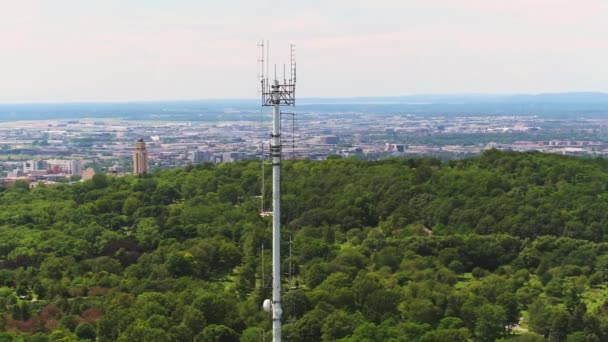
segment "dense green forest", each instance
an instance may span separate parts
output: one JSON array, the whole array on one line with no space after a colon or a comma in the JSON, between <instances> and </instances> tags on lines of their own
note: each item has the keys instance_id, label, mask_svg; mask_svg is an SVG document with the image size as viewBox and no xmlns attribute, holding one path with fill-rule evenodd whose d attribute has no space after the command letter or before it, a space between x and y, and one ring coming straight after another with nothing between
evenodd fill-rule
<instances>
[{"instance_id":1,"label":"dense green forest","mask_svg":"<svg viewBox=\"0 0 608 342\"><path fill-rule=\"evenodd\" d=\"M322 162L285 160L283 170L284 340L289 341L334 341L357 342L395 341L608 341L608 177L608 160L491 150L478 157L445 163L430 158L371 161L335 158ZM261 180L260 163L254 161L173 169L141 177L112 178L100 174L85 183L28 189L27 183L0 189L0 341L271 341L271 316L260 308L264 299L271 297L270 218L259 217Z\"/></svg>"}]
</instances>

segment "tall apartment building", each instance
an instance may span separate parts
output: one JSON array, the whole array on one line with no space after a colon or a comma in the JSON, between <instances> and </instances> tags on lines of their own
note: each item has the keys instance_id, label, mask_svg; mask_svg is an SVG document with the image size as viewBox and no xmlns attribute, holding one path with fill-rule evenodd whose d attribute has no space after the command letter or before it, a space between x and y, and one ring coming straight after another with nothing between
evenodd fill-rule
<instances>
[{"instance_id":1,"label":"tall apartment building","mask_svg":"<svg viewBox=\"0 0 608 342\"><path fill-rule=\"evenodd\" d=\"M189 158L193 163L208 162L212 161L213 155L212 153L205 151L190 151L188 156Z\"/></svg>"},{"instance_id":2,"label":"tall apartment building","mask_svg":"<svg viewBox=\"0 0 608 342\"><path fill-rule=\"evenodd\" d=\"M81 162L78 160L70 160L50 159L48 160L33 160L27 161L23 163L23 172L27 174L33 172L43 172L55 174L59 174L59 173L75 175L80 174L82 171Z\"/></svg>"},{"instance_id":3,"label":"tall apartment building","mask_svg":"<svg viewBox=\"0 0 608 342\"><path fill-rule=\"evenodd\" d=\"M81 164L79 160L62 160L52 159L50 160L46 160L46 166L47 172L52 173L62 173L74 175L78 175L82 173L82 169Z\"/></svg>"},{"instance_id":4,"label":"tall apartment building","mask_svg":"<svg viewBox=\"0 0 608 342\"><path fill-rule=\"evenodd\" d=\"M135 151L133 154L133 174L140 175L148 172L148 159L145 142L140 138L136 143L135 147Z\"/></svg>"}]
</instances>

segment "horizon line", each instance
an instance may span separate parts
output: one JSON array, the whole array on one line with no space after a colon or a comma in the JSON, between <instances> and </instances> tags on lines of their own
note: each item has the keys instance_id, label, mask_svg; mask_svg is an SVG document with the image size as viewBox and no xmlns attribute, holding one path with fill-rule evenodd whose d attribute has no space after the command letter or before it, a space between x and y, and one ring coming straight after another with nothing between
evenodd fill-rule
<instances>
[{"instance_id":1,"label":"horizon line","mask_svg":"<svg viewBox=\"0 0 608 342\"><path fill-rule=\"evenodd\" d=\"M503 97L526 96L565 95L597 95L608 96L608 91L567 91L563 92L511 93L488 93L476 92L454 93L422 93L402 95L389 95L383 96L379 95L323 97L317 96L303 97L298 100L336 100L375 99L395 99L413 97ZM211 102L234 101L257 101L261 99L257 98L230 98L219 97L217 98L202 98L160 99L143 99L121 100L87 100L31 101L0 101L0 106L11 105L61 105L94 104L140 104L192 102Z\"/></svg>"}]
</instances>

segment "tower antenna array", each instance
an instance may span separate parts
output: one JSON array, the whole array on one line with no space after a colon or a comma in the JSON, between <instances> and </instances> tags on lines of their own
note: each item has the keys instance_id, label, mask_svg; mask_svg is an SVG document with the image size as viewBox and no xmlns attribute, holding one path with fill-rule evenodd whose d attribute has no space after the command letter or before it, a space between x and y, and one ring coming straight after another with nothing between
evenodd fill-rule
<instances>
[{"instance_id":1,"label":"tower antenna array","mask_svg":"<svg viewBox=\"0 0 608 342\"><path fill-rule=\"evenodd\" d=\"M281 342L281 318L282 314L281 299L281 278L280 255L281 238L280 234L281 226L281 190L280 186L282 149L281 140L281 106L295 106L295 100L296 73L295 66L295 46L290 44L290 59L289 78L283 77L283 83L279 82L276 75L276 64L274 78L272 82L268 77L268 64L262 72L261 86L262 106L273 108L272 119L272 131L270 135L270 155L272 163L272 240L272 271L273 275L272 294L272 300L265 300L263 306L264 310L272 312L273 326L273 342ZM262 52L262 66L268 55L264 56L264 43L260 44Z\"/></svg>"}]
</instances>

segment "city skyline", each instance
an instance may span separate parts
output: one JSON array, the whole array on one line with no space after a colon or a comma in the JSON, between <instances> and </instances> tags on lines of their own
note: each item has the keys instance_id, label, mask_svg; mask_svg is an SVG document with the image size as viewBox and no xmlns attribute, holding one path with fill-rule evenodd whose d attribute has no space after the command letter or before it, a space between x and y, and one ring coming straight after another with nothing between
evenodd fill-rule
<instances>
[{"instance_id":1,"label":"city skyline","mask_svg":"<svg viewBox=\"0 0 608 342\"><path fill-rule=\"evenodd\" d=\"M0 87L0 103L16 102L130 101L244 98L256 98L258 43L262 38L270 40L272 62L286 62L289 42L295 42L299 73L299 93L301 97L395 96L430 93L532 93L578 91L607 91L608 68L602 68L608 52L603 35L608 29L608 4L598 0L584 0L580 2L539 0L485 1L477 0L343 1L294 3L270 1L247 2L237 1L210 3L194 1L111 1L96 2L24 0L5 4L0 20L0 43L3 48L0 70L5 81Z\"/></svg>"}]
</instances>

